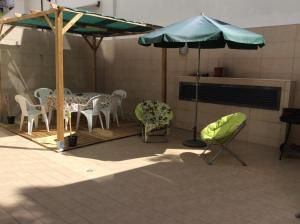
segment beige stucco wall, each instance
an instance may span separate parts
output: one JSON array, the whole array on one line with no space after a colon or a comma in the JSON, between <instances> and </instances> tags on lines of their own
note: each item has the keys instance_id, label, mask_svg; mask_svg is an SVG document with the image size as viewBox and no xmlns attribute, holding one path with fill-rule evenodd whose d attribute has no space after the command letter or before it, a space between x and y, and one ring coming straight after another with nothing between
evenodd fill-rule
<instances>
[{"instance_id":1,"label":"beige stucco wall","mask_svg":"<svg viewBox=\"0 0 300 224\"><path fill-rule=\"evenodd\" d=\"M14 99L15 94L23 94L34 100L33 93L34 90L41 87L55 88L55 66L54 62L55 58L54 49L54 36L52 32L43 32L30 29L16 28L0 42L0 64L3 96L7 95L9 97L10 105L13 114L19 114L19 108ZM74 91L88 91L90 86L90 77L92 73L92 53L88 46L85 42L82 37L76 36L66 35L64 43L64 58L65 86ZM2 115L6 117L6 106L2 104L1 109Z\"/></svg>"},{"instance_id":2,"label":"beige stucco wall","mask_svg":"<svg viewBox=\"0 0 300 224\"><path fill-rule=\"evenodd\" d=\"M53 0L51 2L61 6L71 7L74 8L86 6L94 6L97 4L97 0L83 0L85 1L79 0L57 0L53 1ZM24 2L25 10L26 11L30 10L31 9L40 9L41 5L41 1L39 0L15 0L15 2ZM44 9L50 8L49 7L49 1L47 0L43 0ZM20 3L19 3L17 4L22 4Z\"/></svg>"},{"instance_id":3,"label":"beige stucco wall","mask_svg":"<svg viewBox=\"0 0 300 224\"><path fill-rule=\"evenodd\" d=\"M300 25L288 25L281 26L254 28L252 30L265 36L267 44L265 48L255 51L233 50L228 49L206 50L202 50L201 55L201 72L205 73L207 72L212 73L215 66L222 66L226 68L226 74L231 77L275 79L286 79L296 81L296 86L291 104L295 107L300 107ZM101 72L104 85L107 91L120 88L125 89L128 93L128 98L125 103L127 113L131 115L135 105L143 99L159 99L161 92L161 49L142 47L137 44L137 38L132 39L108 40L104 41L100 54L104 65ZM189 75L196 72L197 66L197 50L190 49L188 54L184 56L179 55L178 49L168 49L168 102L174 109L176 105L177 76L185 75ZM295 127L293 131L293 139L299 141L300 139L300 127ZM264 127L267 131L269 127Z\"/></svg>"},{"instance_id":4,"label":"beige stucco wall","mask_svg":"<svg viewBox=\"0 0 300 224\"><path fill-rule=\"evenodd\" d=\"M105 88L105 92L110 93L116 89L123 89L127 91L128 97L124 105L124 109L130 117L136 104L144 99L160 99L161 93L161 49L150 47L148 48L137 45L137 39L133 38L127 39L119 38L117 39L104 40L98 54L102 61L99 65L99 68L101 75L99 79L103 86L98 87L101 89Z\"/></svg>"},{"instance_id":5,"label":"beige stucco wall","mask_svg":"<svg viewBox=\"0 0 300 224\"><path fill-rule=\"evenodd\" d=\"M200 15L202 12L209 16L243 27L257 27L277 25L295 24L300 23L300 16L299 12L300 2L299 0L264 0L253 0L249 1L243 0L178 0L150 0L102 0L102 12L106 15L113 15L113 11L115 11L117 17L139 21L143 21L159 25L166 25L190 17Z\"/></svg>"}]
</instances>

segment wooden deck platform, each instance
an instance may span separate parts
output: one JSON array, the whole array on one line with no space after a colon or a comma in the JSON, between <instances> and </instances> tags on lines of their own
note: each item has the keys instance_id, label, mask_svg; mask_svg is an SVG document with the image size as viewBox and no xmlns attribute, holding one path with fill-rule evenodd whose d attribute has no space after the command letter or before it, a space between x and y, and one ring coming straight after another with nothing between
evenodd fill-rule
<instances>
[{"instance_id":1,"label":"wooden deck platform","mask_svg":"<svg viewBox=\"0 0 300 224\"><path fill-rule=\"evenodd\" d=\"M65 138L65 150L69 150L94 144L105 142L136 135L140 134L140 129L137 123L132 121L121 121L119 128L113 123L110 129L102 129L98 127L94 128L90 134L83 124L80 128L76 133L78 137L78 142L76 147L69 147L68 144L67 139ZM23 137L39 144L43 146L48 149L56 150L56 133L55 126L50 126L50 132L47 132L45 127L43 123L39 122L39 129L33 129L32 135L27 135L27 124L28 123L24 122L23 129L20 133L19 128L19 124L17 123L12 125L8 124L0 123L0 126L15 134L19 135ZM66 130L65 137L70 136L70 133Z\"/></svg>"}]
</instances>

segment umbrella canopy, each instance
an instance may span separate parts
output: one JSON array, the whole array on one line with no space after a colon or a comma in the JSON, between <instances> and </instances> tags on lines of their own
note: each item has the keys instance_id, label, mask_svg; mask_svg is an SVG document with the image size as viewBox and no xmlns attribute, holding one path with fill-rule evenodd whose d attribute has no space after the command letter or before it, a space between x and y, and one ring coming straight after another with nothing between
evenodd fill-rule
<instances>
[{"instance_id":1,"label":"umbrella canopy","mask_svg":"<svg viewBox=\"0 0 300 224\"><path fill-rule=\"evenodd\" d=\"M184 47L187 42L188 48L199 48L204 49L223 48L227 45L229 48L236 49L256 49L265 45L265 42L263 36L224 22L202 15L181 21L147 34L139 38L139 45L150 46L152 43L155 47L168 48L179 48Z\"/></svg>"},{"instance_id":2,"label":"umbrella canopy","mask_svg":"<svg viewBox=\"0 0 300 224\"><path fill-rule=\"evenodd\" d=\"M256 49L265 45L265 42L263 36L224 22L202 15L181 21L157 30L140 37L138 41L140 45L149 46L152 44L156 47L167 48L180 48L186 45L190 48L198 48L198 68L195 92L195 121L193 131L193 139L182 142L184 145L190 147L204 147L206 144L202 141L197 139L198 95L198 90L200 75L200 49L205 49L224 48L227 46L233 49ZM163 91L166 96L166 69L164 73Z\"/></svg>"}]
</instances>

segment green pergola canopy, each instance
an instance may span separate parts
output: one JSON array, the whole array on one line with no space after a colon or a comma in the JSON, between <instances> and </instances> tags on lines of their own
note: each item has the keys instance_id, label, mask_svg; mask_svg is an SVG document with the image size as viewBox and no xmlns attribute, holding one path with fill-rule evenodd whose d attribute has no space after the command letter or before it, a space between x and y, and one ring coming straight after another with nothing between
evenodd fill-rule
<instances>
[{"instance_id":1,"label":"green pergola canopy","mask_svg":"<svg viewBox=\"0 0 300 224\"><path fill-rule=\"evenodd\" d=\"M88 11L86 11L68 8L64 8L63 13L63 20L65 24L69 22L75 16L80 13L84 15L66 32L73 33L83 35L89 35L105 37L114 36L131 35L138 34L153 30L160 27L154 25L126 20L113 17L106 16ZM7 23L7 24L16 26L31 27L39 29L47 29L51 30L51 28L47 22L43 17L38 17L34 18L30 18L21 20L15 22ZM54 22L55 16L54 12L48 15L49 19Z\"/></svg>"}]
</instances>

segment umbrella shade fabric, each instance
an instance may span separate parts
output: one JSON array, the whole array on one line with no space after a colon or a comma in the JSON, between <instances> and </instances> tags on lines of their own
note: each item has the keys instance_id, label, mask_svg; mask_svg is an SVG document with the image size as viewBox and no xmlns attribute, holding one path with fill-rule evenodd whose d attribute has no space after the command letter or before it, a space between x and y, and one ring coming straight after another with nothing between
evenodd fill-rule
<instances>
[{"instance_id":1,"label":"umbrella shade fabric","mask_svg":"<svg viewBox=\"0 0 300 224\"><path fill-rule=\"evenodd\" d=\"M265 45L265 41L263 36L224 22L202 15L184 20L154 31L140 37L139 42L140 45L149 46L152 44L156 47L167 48L179 48L184 47L187 42L188 48L199 48L204 49L223 48L227 45L229 48L236 49L256 49Z\"/></svg>"}]
</instances>

